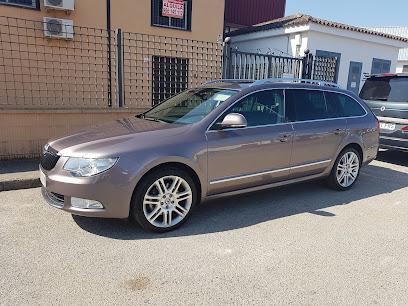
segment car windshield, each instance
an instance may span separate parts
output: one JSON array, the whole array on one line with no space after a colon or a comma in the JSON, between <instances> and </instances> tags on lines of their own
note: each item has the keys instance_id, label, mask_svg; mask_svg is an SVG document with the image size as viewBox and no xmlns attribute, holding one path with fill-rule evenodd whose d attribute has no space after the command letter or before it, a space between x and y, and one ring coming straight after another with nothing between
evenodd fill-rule
<instances>
[{"instance_id":1,"label":"car windshield","mask_svg":"<svg viewBox=\"0 0 408 306\"><path fill-rule=\"evenodd\" d=\"M163 122L179 124L192 124L197 122L204 118L213 110L226 100L237 92L236 90L209 88L202 89L194 89L188 90L165 101L140 116L147 120L161 121Z\"/></svg>"},{"instance_id":2,"label":"car windshield","mask_svg":"<svg viewBox=\"0 0 408 306\"><path fill-rule=\"evenodd\" d=\"M397 77L393 78L387 77L376 77L367 79L360 93L360 98L367 100L383 101L398 102L408 102L408 77Z\"/></svg>"}]
</instances>

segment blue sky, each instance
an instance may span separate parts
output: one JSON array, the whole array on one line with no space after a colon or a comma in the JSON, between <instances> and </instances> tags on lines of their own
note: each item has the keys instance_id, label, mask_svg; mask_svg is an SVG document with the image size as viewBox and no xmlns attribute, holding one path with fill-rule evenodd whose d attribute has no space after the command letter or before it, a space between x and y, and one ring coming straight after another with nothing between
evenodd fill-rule
<instances>
[{"instance_id":1,"label":"blue sky","mask_svg":"<svg viewBox=\"0 0 408 306\"><path fill-rule=\"evenodd\" d=\"M408 0L286 0L286 12L285 16L291 15L297 13L303 13L314 17L336 22L338 22L353 26L365 27L388 26L408 26Z\"/></svg>"}]
</instances>

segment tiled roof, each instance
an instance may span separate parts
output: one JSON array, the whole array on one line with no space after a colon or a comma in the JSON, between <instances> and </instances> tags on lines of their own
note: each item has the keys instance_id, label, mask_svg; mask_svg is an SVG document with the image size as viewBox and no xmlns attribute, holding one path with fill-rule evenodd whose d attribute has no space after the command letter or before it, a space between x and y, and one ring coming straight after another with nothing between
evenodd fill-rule
<instances>
[{"instance_id":1,"label":"tiled roof","mask_svg":"<svg viewBox=\"0 0 408 306\"><path fill-rule=\"evenodd\" d=\"M332 27L347 30L369 34L375 35L391 39L400 40L398 41L408 42L408 38L405 38L385 33L374 31L366 28L362 28L329 21L298 13L294 15L289 16L258 24L228 33L228 36L234 36L262 31L265 31L273 29L284 28L300 25L305 25L311 22L314 23Z\"/></svg>"}]
</instances>

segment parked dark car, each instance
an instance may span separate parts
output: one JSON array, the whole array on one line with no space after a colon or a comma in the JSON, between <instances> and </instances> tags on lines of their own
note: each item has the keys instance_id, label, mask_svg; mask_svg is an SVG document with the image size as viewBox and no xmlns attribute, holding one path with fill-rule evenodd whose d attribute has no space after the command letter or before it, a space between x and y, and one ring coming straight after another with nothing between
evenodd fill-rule
<instances>
[{"instance_id":1,"label":"parked dark car","mask_svg":"<svg viewBox=\"0 0 408 306\"><path fill-rule=\"evenodd\" d=\"M40 168L43 197L53 206L77 215L114 218L134 217L145 229L162 232L174 229L183 224L200 201L314 179L326 178L330 186L338 190L346 190L352 187L357 180L361 167L377 157L379 132L378 121L362 100L352 93L319 81L289 81L265 80L254 82L225 80L204 84L201 88L187 90L154 107L141 115L104 124L51 141L45 146Z\"/></svg>"},{"instance_id":2,"label":"parked dark car","mask_svg":"<svg viewBox=\"0 0 408 306\"><path fill-rule=\"evenodd\" d=\"M408 74L383 74L381 75L375 75L368 77L360 93L360 98L364 100L380 121L380 146L384 148L408 151Z\"/></svg>"}]
</instances>

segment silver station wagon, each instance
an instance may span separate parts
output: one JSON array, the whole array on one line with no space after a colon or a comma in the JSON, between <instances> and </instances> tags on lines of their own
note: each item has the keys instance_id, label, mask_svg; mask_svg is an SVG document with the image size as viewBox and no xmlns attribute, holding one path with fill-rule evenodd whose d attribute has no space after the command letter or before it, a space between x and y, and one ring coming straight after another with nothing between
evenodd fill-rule
<instances>
[{"instance_id":1,"label":"silver station wagon","mask_svg":"<svg viewBox=\"0 0 408 306\"><path fill-rule=\"evenodd\" d=\"M134 218L143 228L158 232L165 232L181 226L190 216L195 206L201 201L314 179L326 179L331 187L343 191L352 187L356 181L361 167L376 158L379 145L379 124L377 119L361 99L352 93L340 88L335 84L308 80L267 79L259 81L218 80L181 93L137 116L91 127L87 130L49 141L44 148L40 169L43 196L50 205L75 215L110 218Z\"/></svg>"}]
</instances>

